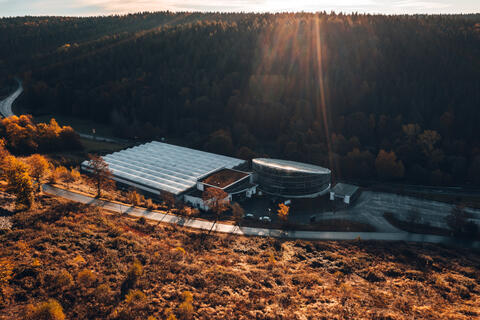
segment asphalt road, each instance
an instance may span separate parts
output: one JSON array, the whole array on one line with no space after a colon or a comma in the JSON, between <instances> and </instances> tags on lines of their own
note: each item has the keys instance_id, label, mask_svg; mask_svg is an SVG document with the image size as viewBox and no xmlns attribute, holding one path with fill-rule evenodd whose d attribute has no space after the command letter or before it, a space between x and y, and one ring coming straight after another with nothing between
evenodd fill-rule
<instances>
[{"instance_id":1,"label":"asphalt road","mask_svg":"<svg viewBox=\"0 0 480 320\"><path fill-rule=\"evenodd\" d=\"M236 226L227 224L217 223L212 228L213 222L194 219L190 219L165 213L148 211L148 210L97 199L84 195L61 189L46 185L42 189L47 193L68 199L77 202L97 206L111 211L136 217L143 217L151 220L203 230L211 230L217 232L248 236L255 236L291 239L322 240L353 240L357 239L366 240L391 241L423 242L465 247L480 250L480 242L467 242L441 236L413 234L404 232L386 233L374 232L370 233L366 232L337 232L303 231L292 231L275 229L244 227Z\"/></svg>"},{"instance_id":2,"label":"asphalt road","mask_svg":"<svg viewBox=\"0 0 480 320\"><path fill-rule=\"evenodd\" d=\"M23 91L23 87L21 81L17 79L18 87L16 91L6 98L0 102L0 114L4 117L10 117L15 115L12 110L12 106L15 100L20 96ZM80 137L87 139L114 143L123 142L119 139L113 139L95 135L95 136L88 134L78 133Z\"/></svg>"},{"instance_id":3,"label":"asphalt road","mask_svg":"<svg viewBox=\"0 0 480 320\"><path fill-rule=\"evenodd\" d=\"M1 101L0 102L0 114L5 117L9 117L15 115L12 111L12 105L14 101L18 98L23 91L23 87L20 81L18 79L17 81L19 86L18 86L17 90L5 99Z\"/></svg>"}]
</instances>

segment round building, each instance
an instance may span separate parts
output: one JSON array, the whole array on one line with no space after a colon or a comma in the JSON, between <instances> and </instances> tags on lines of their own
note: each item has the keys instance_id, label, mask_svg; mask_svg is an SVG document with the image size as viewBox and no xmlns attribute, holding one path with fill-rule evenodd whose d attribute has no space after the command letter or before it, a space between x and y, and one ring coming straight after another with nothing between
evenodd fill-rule
<instances>
[{"instance_id":1,"label":"round building","mask_svg":"<svg viewBox=\"0 0 480 320\"><path fill-rule=\"evenodd\" d=\"M261 158L252 160L253 171L256 182L259 186L260 190L268 194L290 198L313 198L325 194L330 190L331 182L331 171L325 168L308 164L284 160Z\"/></svg>"}]
</instances>

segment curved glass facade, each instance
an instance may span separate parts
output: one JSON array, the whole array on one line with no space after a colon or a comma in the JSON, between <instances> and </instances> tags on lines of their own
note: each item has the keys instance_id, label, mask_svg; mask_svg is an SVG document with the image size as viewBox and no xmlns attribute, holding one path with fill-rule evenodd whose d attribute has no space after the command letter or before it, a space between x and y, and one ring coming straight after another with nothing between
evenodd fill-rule
<instances>
[{"instance_id":1,"label":"curved glass facade","mask_svg":"<svg viewBox=\"0 0 480 320\"><path fill-rule=\"evenodd\" d=\"M252 162L254 174L256 181L259 185L260 190L266 193L285 197L302 198L315 197L326 193L330 189L331 179L331 171L328 169L312 165L283 160L267 159L254 159Z\"/></svg>"}]
</instances>

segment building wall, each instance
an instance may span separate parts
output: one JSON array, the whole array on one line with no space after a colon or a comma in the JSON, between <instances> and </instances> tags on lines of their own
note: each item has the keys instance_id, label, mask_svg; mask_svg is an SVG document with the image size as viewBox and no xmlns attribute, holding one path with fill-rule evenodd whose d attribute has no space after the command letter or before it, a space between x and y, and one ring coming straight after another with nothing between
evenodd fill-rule
<instances>
[{"instance_id":1,"label":"building wall","mask_svg":"<svg viewBox=\"0 0 480 320\"><path fill-rule=\"evenodd\" d=\"M208 211L209 209L208 203L205 203L205 202L202 198L189 195L185 195L184 197L184 201L194 207L197 208L204 210L204 211ZM224 201L229 202L232 200L232 196L230 194L228 197L223 200Z\"/></svg>"},{"instance_id":2,"label":"building wall","mask_svg":"<svg viewBox=\"0 0 480 320\"><path fill-rule=\"evenodd\" d=\"M321 173L309 173L290 171L253 163L253 169L255 173L256 183L258 183L261 190L270 194L288 197L307 197L328 191L329 189L331 178L331 174Z\"/></svg>"}]
</instances>

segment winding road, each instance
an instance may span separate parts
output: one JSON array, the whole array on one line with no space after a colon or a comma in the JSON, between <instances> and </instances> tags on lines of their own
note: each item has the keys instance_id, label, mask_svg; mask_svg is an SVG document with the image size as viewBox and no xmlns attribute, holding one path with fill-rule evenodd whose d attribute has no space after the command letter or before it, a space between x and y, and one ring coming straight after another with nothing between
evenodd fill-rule
<instances>
[{"instance_id":1,"label":"winding road","mask_svg":"<svg viewBox=\"0 0 480 320\"><path fill-rule=\"evenodd\" d=\"M47 185L43 185L44 192L73 201L85 204L101 207L107 210L136 217L142 217L152 220L170 224L174 224L191 228L203 230L210 230L222 233L226 233L247 236L274 237L274 238L316 240L353 240L357 239L366 240L393 241L420 242L442 244L459 247L463 247L480 250L480 241L462 241L458 239L440 236L415 234L403 232L395 233L365 232L332 232L310 231L301 231L245 227L227 224L217 223L203 220L193 219L188 219L184 217L174 215L125 205L108 201L96 199L92 197Z\"/></svg>"},{"instance_id":2,"label":"winding road","mask_svg":"<svg viewBox=\"0 0 480 320\"><path fill-rule=\"evenodd\" d=\"M16 79L18 86L17 90L9 96L0 102L0 115L6 118L10 117L15 115L12 110L12 106L14 102L23 92L23 87L21 81L18 79ZM100 136L81 133L77 132L80 137L86 139L114 143L125 142L118 139L114 139Z\"/></svg>"},{"instance_id":3,"label":"winding road","mask_svg":"<svg viewBox=\"0 0 480 320\"><path fill-rule=\"evenodd\" d=\"M21 81L17 79L16 79L18 86L17 90L5 99L1 101L0 102L0 113L3 117L7 117L14 116L14 114L12 111L12 105L15 100L20 96L23 91L23 87Z\"/></svg>"}]
</instances>

